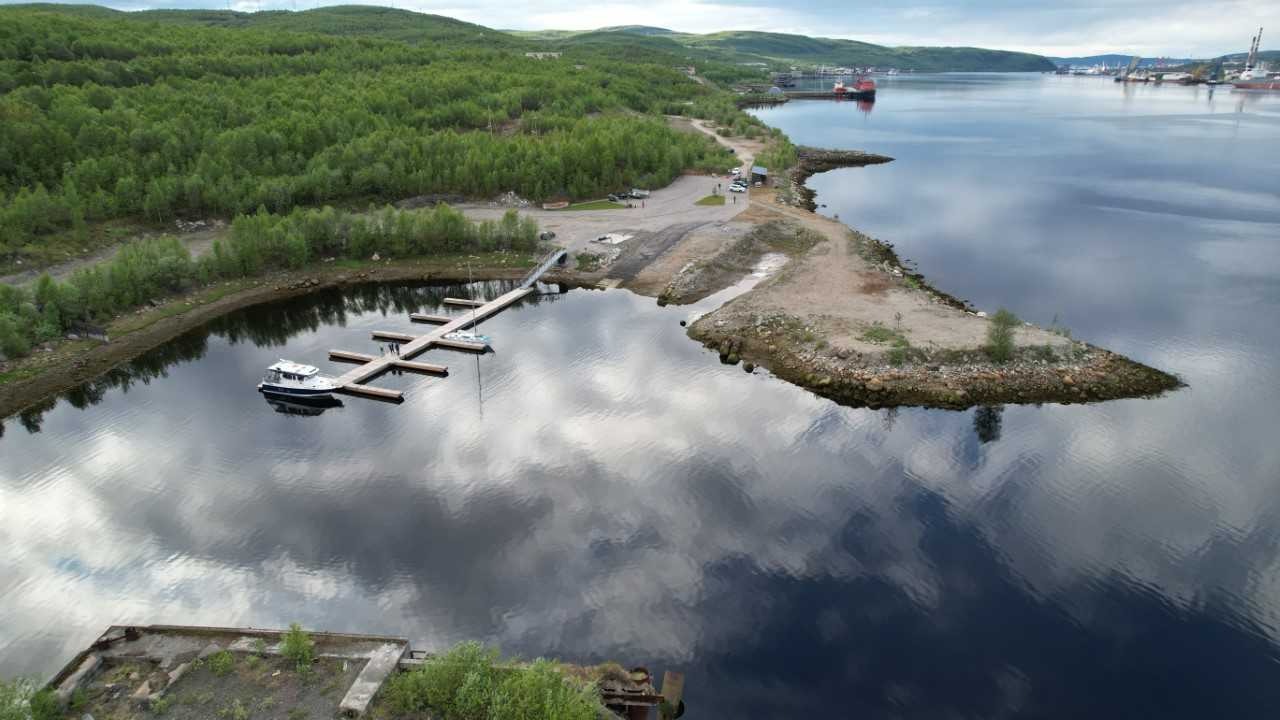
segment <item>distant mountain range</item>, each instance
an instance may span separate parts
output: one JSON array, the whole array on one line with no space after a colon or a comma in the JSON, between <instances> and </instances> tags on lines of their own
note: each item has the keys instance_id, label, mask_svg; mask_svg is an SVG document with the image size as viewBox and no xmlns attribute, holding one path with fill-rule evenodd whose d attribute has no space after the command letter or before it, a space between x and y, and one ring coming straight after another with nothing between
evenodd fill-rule
<instances>
[{"instance_id":1,"label":"distant mountain range","mask_svg":"<svg viewBox=\"0 0 1280 720\"><path fill-rule=\"evenodd\" d=\"M1049 59L1034 54L967 47L888 47L850 40L752 31L731 31L706 34L681 33L666 28L636 25L617 26L588 31L523 31L497 30L447 17L376 6L330 6L297 12L283 11L242 12L225 10L153 10L125 12L89 5L27 5L23 7L91 16L252 28L274 31L314 32L342 36L368 35L414 43L437 42L459 42L497 48L536 50L566 50L577 46L610 47L623 56L653 58L656 52L697 67L713 66L710 76L726 79L738 74L819 65L892 68L922 72L969 71L1052 71L1055 67Z\"/></svg>"},{"instance_id":2,"label":"distant mountain range","mask_svg":"<svg viewBox=\"0 0 1280 720\"><path fill-rule=\"evenodd\" d=\"M1082 66L1105 65L1110 66L1127 65L1134 56L1130 54L1107 54L1077 57L1048 57L1056 66ZM1240 52L1212 58L1154 58L1144 57L1139 64L1140 67L1152 67L1162 62L1165 66L1172 66L1192 64L1215 63L1219 61L1243 61L1248 53ZM1280 50L1260 51L1259 58L1265 61L1271 61L1280 60Z\"/></svg>"},{"instance_id":3,"label":"distant mountain range","mask_svg":"<svg viewBox=\"0 0 1280 720\"><path fill-rule=\"evenodd\" d=\"M588 31L514 31L514 35L569 44L617 40L675 51L691 52L710 60L740 64L757 64L775 69L785 69L791 65L806 66L820 65L893 67L921 72L966 71L1049 71L1056 67L1047 59L1035 54L967 47L888 47L851 40L753 31L729 31L704 34L681 33L661 27L630 25L609 27Z\"/></svg>"}]
</instances>

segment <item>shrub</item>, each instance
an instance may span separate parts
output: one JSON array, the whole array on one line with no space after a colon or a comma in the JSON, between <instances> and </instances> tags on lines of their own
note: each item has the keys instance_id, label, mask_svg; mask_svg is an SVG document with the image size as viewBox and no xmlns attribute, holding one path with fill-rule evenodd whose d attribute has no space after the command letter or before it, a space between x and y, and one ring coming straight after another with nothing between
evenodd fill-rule
<instances>
[{"instance_id":1,"label":"shrub","mask_svg":"<svg viewBox=\"0 0 1280 720\"><path fill-rule=\"evenodd\" d=\"M499 653L478 643L463 643L444 654L429 660L420 668L394 676L385 685L386 700L394 714L411 714L432 710L445 720L528 720L534 718L553 718L557 720L595 720L601 716L601 707L594 688L566 678L555 662L540 659L528 665L509 667L498 667Z\"/></svg>"},{"instance_id":2,"label":"shrub","mask_svg":"<svg viewBox=\"0 0 1280 720\"><path fill-rule=\"evenodd\" d=\"M1002 308L991 318L988 330L986 352L991 359L998 363L1003 363L1012 358L1014 351L1014 330L1020 320L1011 312Z\"/></svg>"},{"instance_id":3,"label":"shrub","mask_svg":"<svg viewBox=\"0 0 1280 720\"><path fill-rule=\"evenodd\" d=\"M58 720L63 716L53 689L45 688L34 693L29 700L30 716L32 720Z\"/></svg>"},{"instance_id":4,"label":"shrub","mask_svg":"<svg viewBox=\"0 0 1280 720\"><path fill-rule=\"evenodd\" d=\"M444 654L430 659L418 669L395 676L387 684L388 700L393 709L406 713L417 712L432 708L443 712L446 718L462 717L455 714L455 705L460 691L470 678L469 696L475 694L484 683L492 684L498 652L473 642L460 644Z\"/></svg>"},{"instance_id":5,"label":"shrub","mask_svg":"<svg viewBox=\"0 0 1280 720\"><path fill-rule=\"evenodd\" d=\"M314 640L296 623L292 623L289 630L283 636L280 649L283 656L294 662L299 672L309 669L314 659Z\"/></svg>"},{"instance_id":6,"label":"shrub","mask_svg":"<svg viewBox=\"0 0 1280 720\"><path fill-rule=\"evenodd\" d=\"M9 358L14 358L26 355L30 350L31 345L29 340L24 336L16 319L8 315L0 314L0 353Z\"/></svg>"},{"instance_id":7,"label":"shrub","mask_svg":"<svg viewBox=\"0 0 1280 720\"><path fill-rule=\"evenodd\" d=\"M598 697L591 687L578 685L566 679L553 661L540 659L512 674L504 680L495 697L490 717L503 720L522 720L526 718L554 718L558 720L596 720L600 712Z\"/></svg>"},{"instance_id":8,"label":"shrub","mask_svg":"<svg viewBox=\"0 0 1280 720\"><path fill-rule=\"evenodd\" d=\"M236 699L231 703L225 706L218 711L218 716L224 720L249 720L249 709L240 699Z\"/></svg>"},{"instance_id":9,"label":"shrub","mask_svg":"<svg viewBox=\"0 0 1280 720\"><path fill-rule=\"evenodd\" d=\"M1044 344L1044 345L1033 348L1033 352L1038 359L1051 363L1057 361L1057 356L1052 346L1048 344Z\"/></svg>"},{"instance_id":10,"label":"shrub","mask_svg":"<svg viewBox=\"0 0 1280 720\"><path fill-rule=\"evenodd\" d=\"M19 678L11 681L0 681L0 720L30 720L32 713L31 703L36 691L35 684L23 678Z\"/></svg>"},{"instance_id":11,"label":"shrub","mask_svg":"<svg viewBox=\"0 0 1280 720\"><path fill-rule=\"evenodd\" d=\"M235 659L231 652L227 650L223 650L209 656L207 663L210 670L215 676L224 676L230 673L234 667Z\"/></svg>"}]
</instances>

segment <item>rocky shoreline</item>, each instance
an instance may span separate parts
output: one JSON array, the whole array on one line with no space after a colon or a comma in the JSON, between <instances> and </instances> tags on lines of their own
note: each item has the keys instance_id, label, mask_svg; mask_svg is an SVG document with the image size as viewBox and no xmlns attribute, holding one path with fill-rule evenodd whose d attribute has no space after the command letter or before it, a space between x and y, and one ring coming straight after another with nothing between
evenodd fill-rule
<instances>
[{"instance_id":1,"label":"rocky shoreline","mask_svg":"<svg viewBox=\"0 0 1280 720\"><path fill-rule=\"evenodd\" d=\"M773 204L779 214L825 232L831 240L795 255L787 270L699 319L688 328L688 335L719 354L721 361L751 372L758 366L787 381L845 405L873 407L919 406L957 410L979 405L1057 403L1065 404L1152 396L1184 386L1178 378L1093 345L1023 323L1017 328L1014 356L1002 363L993 362L982 346L987 316L965 301L936 288L899 258L893 246L814 212L813 192L802 186L808 175L834 168L889 162L892 158L854 151L833 151L805 147L791 178L807 212L802 221L783 199ZM960 324L979 324L968 343L944 342L937 332L911 326L911 321L935 317L947 331ZM842 257L849 270L834 275L836 296L821 293L807 302L788 302L789 293L833 282L822 274L839 263L833 259ZM863 299L851 316L833 317L843 293ZM919 314L897 315L887 308L894 298L912 298ZM873 329L888 338L880 343L865 336Z\"/></svg>"},{"instance_id":2,"label":"rocky shoreline","mask_svg":"<svg viewBox=\"0 0 1280 720\"><path fill-rule=\"evenodd\" d=\"M979 405L1056 403L1067 404L1152 396L1183 386L1179 378L1086 343L1075 342L1070 358L1063 361L1046 361L1025 350L1006 364L993 364L976 351L959 357L895 365L883 354L830 353L786 343L770 334L765 323L755 328L717 326L708 316L689 327L689 336L716 352L727 365L740 363L750 373L759 365L780 378L842 404L858 407L918 406L957 410Z\"/></svg>"},{"instance_id":3,"label":"rocky shoreline","mask_svg":"<svg viewBox=\"0 0 1280 720\"><path fill-rule=\"evenodd\" d=\"M809 177L815 174L845 167L859 167L892 162L894 158L887 156L852 150L838 150L801 146L797 150L798 163L791 173L791 181L795 187L800 206L812 212L816 211L815 192L807 187L805 183Z\"/></svg>"}]
</instances>

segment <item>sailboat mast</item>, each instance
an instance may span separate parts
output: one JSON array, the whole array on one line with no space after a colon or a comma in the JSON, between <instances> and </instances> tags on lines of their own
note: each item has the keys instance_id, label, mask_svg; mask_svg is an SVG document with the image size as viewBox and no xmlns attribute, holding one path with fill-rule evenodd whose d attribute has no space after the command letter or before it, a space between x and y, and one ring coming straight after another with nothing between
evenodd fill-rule
<instances>
[{"instance_id":1,"label":"sailboat mast","mask_svg":"<svg viewBox=\"0 0 1280 720\"><path fill-rule=\"evenodd\" d=\"M472 310L472 322L471 329L473 333L476 332L476 314L474 300L474 287L471 269L468 263L468 275L469 285L472 289L471 298L472 302L471 306Z\"/></svg>"}]
</instances>

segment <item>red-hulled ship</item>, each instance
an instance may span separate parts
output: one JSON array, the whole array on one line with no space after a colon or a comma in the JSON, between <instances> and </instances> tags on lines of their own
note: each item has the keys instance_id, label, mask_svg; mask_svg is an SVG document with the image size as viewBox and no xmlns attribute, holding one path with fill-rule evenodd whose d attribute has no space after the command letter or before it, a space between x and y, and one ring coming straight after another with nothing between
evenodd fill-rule
<instances>
[{"instance_id":1,"label":"red-hulled ship","mask_svg":"<svg viewBox=\"0 0 1280 720\"><path fill-rule=\"evenodd\" d=\"M867 77L861 77L855 81L852 86L846 86L843 81L837 81L833 87L833 92L837 97L863 100L865 99L874 100L876 92L876 86L875 81Z\"/></svg>"},{"instance_id":2,"label":"red-hulled ship","mask_svg":"<svg viewBox=\"0 0 1280 720\"><path fill-rule=\"evenodd\" d=\"M1239 77L1233 84L1235 88L1251 90L1280 90L1280 76L1272 76L1267 72L1265 64L1260 61L1258 57L1262 28L1259 28L1258 34L1252 38L1249 52L1246 61L1246 67Z\"/></svg>"}]
</instances>

